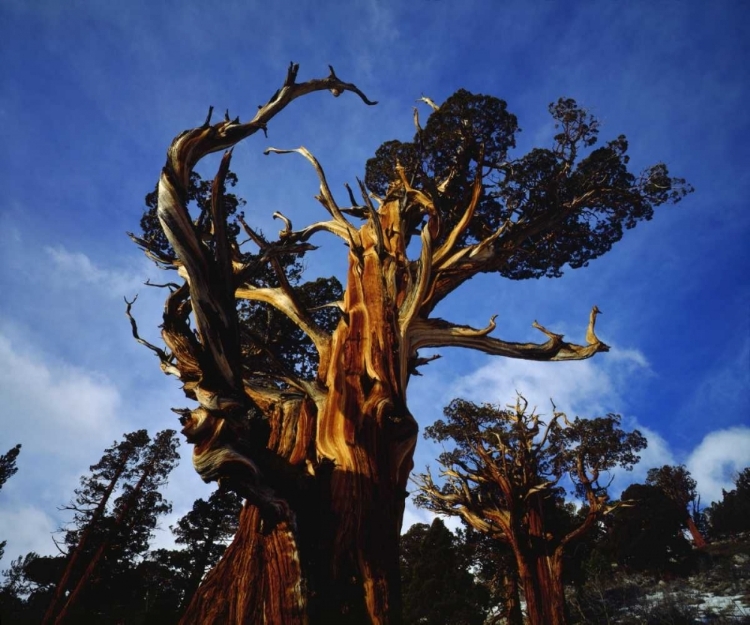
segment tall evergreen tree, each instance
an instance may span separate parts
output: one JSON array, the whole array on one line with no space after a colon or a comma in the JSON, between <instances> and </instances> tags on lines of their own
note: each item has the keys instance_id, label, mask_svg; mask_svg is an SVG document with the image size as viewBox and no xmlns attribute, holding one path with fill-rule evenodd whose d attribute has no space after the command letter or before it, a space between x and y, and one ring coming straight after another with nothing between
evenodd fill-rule
<instances>
[{"instance_id":1,"label":"tall evergreen tree","mask_svg":"<svg viewBox=\"0 0 750 625\"><path fill-rule=\"evenodd\" d=\"M471 561L466 547L461 538L448 530L441 519L435 519L431 525L415 524L401 538L401 561L404 625L442 625L446 623L457 625L480 625L484 622L489 602L489 594L486 589L476 582L469 568Z\"/></svg>"},{"instance_id":2,"label":"tall evergreen tree","mask_svg":"<svg viewBox=\"0 0 750 625\"><path fill-rule=\"evenodd\" d=\"M7 480L17 472L16 461L22 445L18 444L9 450L6 454L0 455L0 490ZM2 560L4 553L4 549L8 541L2 541L0 544L0 560Z\"/></svg>"},{"instance_id":3,"label":"tall evergreen tree","mask_svg":"<svg viewBox=\"0 0 750 625\"><path fill-rule=\"evenodd\" d=\"M0 456L0 490L7 480L17 472L16 462L21 448L21 444L17 444L6 453Z\"/></svg>"},{"instance_id":4,"label":"tall evergreen tree","mask_svg":"<svg viewBox=\"0 0 750 625\"><path fill-rule=\"evenodd\" d=\"M134 586L132 578L134 558L145 551L159 516L171 511L171 507L159 492L178 460L177 449L179 443L174 430L165 430L158 433L152 442L144 430L126 436L124 441L107 450L101 461L92 468L99 479L82 478L82 488L78 490L76 502L84 503L82 507L74 506L77 522L88 520L88 524L71 531L80 537L69 558L80 560L77 568L68 564L64 577L70 588L67 598L62 601L63 578L45 616L45 622L60 624L75 619L77 615L94 612L111 614L127 608ZM112 504L108 504L120 479L119 494Z\"/></svg>"},{"instance_id":5,"label":"tall evergreen tree","mask_svg":"<svg viewBox=\"0 0 750 625\"><path fill-rule=\"evenodd\" d=\"M640 571L659 575L679 572L691 551L690 545L683 534L684 510L659 487L647 484L633 484L623 491L621 499L628 504L617 509L608 521L607 548L615 560L628 571Z\"/></svg>"},{"instance_id":6,"label":"tall evergreen tree","mask_svg":"<svg viewBox=\"0 0 750 625\"><path fill-rule=\"evenodd\" d=\"M735 481L735 488L730 491L722 490L722 499L712 504L707 511L711 533L715 536L722 536L750 530L750 466L737 473Z\"/></svg>"},{"instance_id":7,"label":"tall evergreen tree","mask_svg":"<svg viewBox=\"0 0 750 625\"><path fill-rule=\"evenodd\" d=\"M150 551L136 567L137 583L137 598L133 602L132 616L144 624L165 625L176 623L206 572L214 566L226 549L228 542L236 531L243 502L234 492L216 490L208 500L200 499L196 500L191 510L170 527L178 545L182 545L182 549L161 549Z\"/></svg>"},{"instance_id":8,"label":"tall evergreen tree","mask_svg":"<svg viewBox=\"0 0 750 625\"><path fill-rule=\"evenodd\" d=\"M176 525L171 527L176 543L185 546L184 552L189 573L184 592L183 607L190 601L206 572L215 565L226 550L227 542L237 531L242 503L241 498L231 491L215 490L207 501L202 499L196 500L191 511L181 518Z\"/></svg>"},{"instance_id":9,"label":"tall evergreen tree","mask_svg":"<svg viewBox=\"0 0 750 625\"><path fill-rule=\"evenodd\" d=\"M58 583L43 620L44 624L52 623L62 599L70 589L74 580L81 575L84 567L96 548L104 539L108 530L107 523L111 500L121 482L132 479L142 452L149 442L149 437L145 429L125 434L122 441L115 441L111 447L107 448L99 461L89 467L90 473L80 478L80 486L75 491L74 500L62 509L74 512L72 527L65 532L65 542L68 547L66 566Z\"/></svg>"}]
</instances>

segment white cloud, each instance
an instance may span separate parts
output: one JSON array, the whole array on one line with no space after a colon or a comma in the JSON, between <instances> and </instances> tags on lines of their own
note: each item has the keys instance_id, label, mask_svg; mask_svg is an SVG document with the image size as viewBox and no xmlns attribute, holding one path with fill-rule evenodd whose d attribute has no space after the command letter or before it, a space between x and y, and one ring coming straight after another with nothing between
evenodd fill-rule
<instances>
[{"instance_id":1,"label":"white cloud","mask_svg":"<svg viewBox=\"0 0 750 625\"><path fill-rule=\"evenodd\" d=\"M58 453L66 455L80 449L81 442L90 437L91 432L117 431L117 413L121 400L119 393L113 384L102 375L81 369L64 362L56 362L21 348L0 328L0 360L5 364L0 379L0 388L7 417L5 435L20 437L25 444L45 453Z\"/></svg>"},{"instance_id":2,"label":"white cloud","mask_svg":"<svg viewBox=\"0 0 750 625\"><path fill-rule=\"evenodd\" d=\"M57 528L55 521L49 516L38 508L28 505L24 505L13 509L0 509L0 538L8 541L3 559L9 567L10 561L33 551L43 555L53 553L54 547L51 536ZM12 535L8 536L8 528L14 529Z\"/></svg>"},{"instance_id":3,"label":"white cloud","mask_svg":"<svg viewBox=\"0 0 750 625\"><path fill-rule=\"evenodd\" d=\"M734 488L733 481L734 474L750 465L750 427L739 426L709 433L687 458L686 465L696 482L704 505L712 501L720 500L722 496L722 489L730 490Z\"/></svg>"},{"instance_id":4,"label":"white cloud","mask_svg":"<svg viewBox=\"0 0 750 625\"><path fill-rule=\"evenodd\" d=\"M60 245L55 246L47 246L43 249L51 259L54 268L64 280L66 285L94 285L105 288L107 292L119 298L125 293L136 291L143 285L143 266L135 266L127 270L122 270L100 267L85 254L81 252L72 252Z\"/></svg>"},{"instance_id":5,"label":"white cloud","mask_svg":"<svg viewBox=\"0 0 750 625\"><path fill-rule=\"evenodd\" d=\"M41 510L46 510L58 518L57 507L65 503L72 494L78 477L125 428L117 415L122 401L117 389L103 376L54 360L27 347L19 347L18 340L10 339L7 327L0 327L0 361L4 365L0 377L0 394L3 398L2 453L17 442L23 445L17 461L18 473L6 483L0 496L0 540L7 540L6 557L17 557L33 541L33 549L42 553L51 553L55 550L48 534L60 525Z\"/></svg>"},{"instance_id":6,"label":"white cloud","mask_svg":"<svg viewBox=\"0 0 750 625\"><path fill-rule=\"evenodd\" d=\"M630 473L620 469L616 470L613 486L610 492L612 496L619 497L620 493L632 483L644 483L649 469L656 468L666 465L674 465L679 464L674 455L666 439L656 431L639 423L637 419L627 416L623 421L623 428L627 430L639 430L648 442L647 447L639 453L640 460Z\"/></svg>"},{"instance_id":7,"label":"white cloud","mask_svg":"<svg viewBox=\"0 0 750 625\"><path fill-rule=\"evenodd\" d=\"M463 526L459 516L450 516L438 515L428 510L418 508L409 500L406 504L401 532L403 535L413 524L421 523L431 525L435 518L441 518L446 527L454 532Z\"/></svg>"},{"instance_id":8,"label":"white cloud","mask_svg":"<svg viewBox=\"0 0 750 625\"><path fill-rule=\"evenodd\" d=\"M620 350L613 347L610 358L560 363L544 363L507 359L496 359L469 375L460 378L452 387L453 396L479 402L489 402L504 405L513 401L518 391L541 413L549 413L551 409L550 398L554 401L557 408L573 415L591 417L621 410L624 402L618 389L623 388L621 382L632 375L648 373L648 364L643 354L636 350Z\"/></svg>"}]
</instances>

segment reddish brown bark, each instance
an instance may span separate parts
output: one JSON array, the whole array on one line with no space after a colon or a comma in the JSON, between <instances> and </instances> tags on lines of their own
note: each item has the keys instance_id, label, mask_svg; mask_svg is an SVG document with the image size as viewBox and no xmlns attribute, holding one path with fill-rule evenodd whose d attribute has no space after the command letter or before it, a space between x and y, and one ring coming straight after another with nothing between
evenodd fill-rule
<instances>
[{"instance_id":1,"label":"reddish brown bark","mask_svg":"<svg viewBox=\"0 0 750 625\"><path fill-rule=\"evenodd\" d=\"M563 546L559 544L555 546L550 544L551 536L545 535L543 519L539 509L534 507L529 512L522 527L507 536L514 553L526 604L527 618L529 625L565 625L565 602L562 578L563 568L562 564Z\"/></svg>"},{"instance_id":2,"label":"reddish brown bark","mask_svg":"<svg viewBox=\"0 0 750 625\"><path fill-rule=\"evenodd\" d=\"M528 621L529 625L565 625L565 610L564 591L562 581L562 566L560 558L543 556L525 552L519 565L520 576L526 602Z\"/></svg>"},{"instance_id":3,"label":"reddish brown bark","mask_svg":"<svg viewBox=\"0 0 750 625\"><path fill-rule=\"evenodd\" d=\"M517 576L515 572L507 572L504 576L504 615L508 625L523 625L523 619L519 595L519 585Z\"/></svg>"},{"instance_id":4,"label":"reddish brown bark","mask_svg":"<svg viewBox=\"0 0 750 625\"><path fill-rule=\"evenodd\" d=\"M270 417L269 456L267 461L277 469L275 476L268 475L277 493L284 493L288 508L277 525L250 506L243 512L239 534L187 609L182 623L294 623L313 622L388 623L399 604L398 539L404 507L406 483L411 467L417 427L406 409L399 369L399 350L397 330L397 283L403 273L403 249L384 249L382 256L377 253L378 238L372 226L361 229L362 248L351 254L344 308L348 313L332 337L327 369L321 362L321 385L330 390L320 407L308 401L269 402L262 394L254 394L255 401ZM283 472L291 474L306 462L318 469L314 478L297 477L298 484L284 483ZM232 596L233 609L221 604L216 597ZM383 211L384 228L396 228ZM321 464L311 451L327 459Z\"/></svg>"},{"instance_id":5,"label":"reddish brown bark","mask_svg":"<svg viewBox=\"0 0 750 625\"><path fill-rule=\"evenodd\" d=\"M487 404L480 406L456 399L445 412L448 422L439 421L427 431L432 439L443 440L450 436L456 443L456 453L442 455L440 459L444 484L437 487L429 472L416 478L421 491L416 503L436 512L460 517L475 530L508 544L512 550L525 598L528 623L532 625L565 625L566 607L563 582L563 557L569 547L592 529L596 522L619 504L607 504L607 496L598 483L599 474L619 464L631 465L639 459L633 452L645 447L645 439L637 432L627 434L612 425L619 423L619 416L571 422L557 410L545 425L537 413L527 410L528 403L519 396L514 410L502 410ZM544 518L560 503L561 494L557 484L564 474L575 475L574 482L586 499L587 511L585 518L570 529ZM553 460L560 463L556 473L547 470ZM595 452L591 452L591 440L596 442ZM563 432L573 433L570 438L564 437Z\"/></svg>"},{"instance_id":6,"label":"reddish brown bark","mask_svg":"<svg viewBox=\"0 0 750 625\"><path fill-rule=\"evenodd\" d=\"M696 548L701 548L706 547L707 543L695 523L691 515L688 514L686 520L687 527L693 539L694 544Z\"/></svg>"}]
</instances>

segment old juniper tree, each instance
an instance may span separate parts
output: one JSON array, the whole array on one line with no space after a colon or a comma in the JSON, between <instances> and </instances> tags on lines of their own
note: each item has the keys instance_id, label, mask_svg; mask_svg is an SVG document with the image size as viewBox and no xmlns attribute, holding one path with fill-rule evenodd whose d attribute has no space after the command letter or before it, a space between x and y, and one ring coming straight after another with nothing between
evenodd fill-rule
<instances>
[{"instance_id":1,"label":"old juniper tree","mask_svg":"<svg viewBox=\"0 0 750 625\"><path fill-rule=\"evenodd\" d=\"M608 349L593 332L597 309L593 307L584 344L575 344L535 323L544 339L539 343L516 343L493 337L494 317L484 329L434 317L435 307L471 277L488 272L512 279L560 275L564 266L580 267L609 250L626 229L652 217L655 206L679 200L690 189L659 163L637 176L628 172L627 142L622 136L596 147L598 123L572 100L560 100L550 109L559 131L549 146L520 156L512 155L518 124L501 99L459 91L433 110L423 127L416 116L413 142L386 142L368 163L359 200L349 188L341 205L328 185L322 166L307 150L267 149L269 153L295 152L309 161L318 175L322 219L298 229L280 213L284 227L275 241L264 236L227 203L224 193L232 146L266 127L291 101L316 91L349 92L374 105L355 85L341 81L332 70L326 78L297 82L298 66L292 64L280 89L245 122L229 117L213 123L210 112L203 124L178 134L169 148L150 216L160 231L134 237L150 257L179 275L169 286L161 333L166 347L151 345L164 371L180 379L186 396L198 405L182 412L185 437L194 446L193 461L199 476L234 490L247 499L236 538L200 587L183 618L183 623L395 623L399 618L398 541L417 431L406 397L409 378L430 359L419 355L424 348L463 347L499 356L545 361L583 359ZM296 261L312 248L311 239L319 232L331 233L346 245L347 268L342 288L335 280L306 282ZM195 203L193 168L208 153L226 150L207 201ZM296 356L289 343L298 340Z\"/></svg>"},{"instance_id":2,"label":"old juniper tree","mask_svg":"<svg viewBox=\"0 0 750 625\"><path fill-rule=\"evenodd\" d=\"M513 553L525 599L528 618L530 625L563 625L565 621L565 599L563 587L564 557L597 522L620 504L609 502L607 490L609 472L617 466L630 470L639 459L637 453L646 446L646 440L638 431L626 432L619 427L620 419L617 415L569 421L565 415L556 411L544 422L520 396L515 405L504 409L489 404L479 405L456 399L445 409L445 417L426 429L425 436L455 447L440 455L442 483L435 483L430 472L416 477L420 488L417 504L442 514L458 516L473 529L508 544ZM564 478L569 479L586 509L576 522L562 514L563 490L560 485Z\"/></svg>"},{"instance_id":3,"label":"old juniper tree","mask_svg":"<svg viewBox=\"0 0 750 625\"><path fill-rule=\"evenodd\" d=\"M653 468L648 471L646 483L659 488L683 511L683 521L691 536L696 547L700 548L706 546L706 541L697 526L690 510L698 510L699 504L699 497L697 491L697 483L684 465L675 466L669 465L664 465L659 468Z\"/></svg>"}]
</instances>

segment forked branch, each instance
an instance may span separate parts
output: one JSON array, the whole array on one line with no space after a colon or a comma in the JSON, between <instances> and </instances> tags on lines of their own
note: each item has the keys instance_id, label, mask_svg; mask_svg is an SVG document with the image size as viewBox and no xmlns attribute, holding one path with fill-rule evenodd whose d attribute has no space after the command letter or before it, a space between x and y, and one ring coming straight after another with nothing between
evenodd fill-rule
<instances>
[{"instance_id":1,"label":"forked branch","mask_svg":"<svg viewBox=\"0 0 750 625\"><path fill-rule=\"evenodd\" d=\"M318 198L321 203L331 215L336 223L346 232L345 240L349 241L356 231L343 214L334 199L324 173L323 169L318 161L304 146L296 149L280 149L269 147L264 152L264 154L281 154L298 153L307 159L314 167L320 183L320 190L321 194Z\"/></svg>"}]
</instances>

